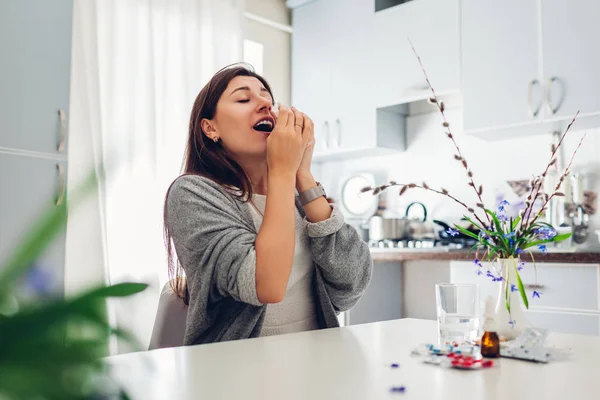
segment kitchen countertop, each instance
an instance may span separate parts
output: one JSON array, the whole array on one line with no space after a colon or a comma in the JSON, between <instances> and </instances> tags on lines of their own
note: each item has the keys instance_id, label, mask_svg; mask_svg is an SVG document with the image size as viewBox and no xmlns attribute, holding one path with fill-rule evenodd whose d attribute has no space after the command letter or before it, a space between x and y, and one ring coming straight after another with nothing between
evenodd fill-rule
<instances>
[{"instance_id":1,"label":"kitchen countertop","mask_svg":"<svg viewBox=\"0 0 600 400\"><path fill-rule=\"evenodd\" d=\"M416 261L420 260L425 261L470 261L474 259L474 253L467 250L454 250L418 249L371 248L371 256L375 262L396 261ZM534 253L536 263L552 262L573 263L582 263L587 264L600 263L600 252L566 252L550 251L547 253ZM525 254L520 257L524 261L531 262L531 255Z\"/></svg>"},{"instance_id":2,"label":"kitchen countertop","mask_svg":"<svg viewBox=\"0 0 600 400\"><path fill-rule=\"evenodd\" d=\"M411 356L411 350L423 343L436 343L438 333L436 321L403 319L375 323L222 343L164 349L109 357L107 361L114 377L123 384L133 400L240 399L250 400L277 399L322 399L369 400L398 398L439 400L502 399L588 399L597 398L600 388L598 376L598 361L600 357L600 337L551 333L546 341L548 346L568 350L569 354L565 360L541 364L504 358L498 359L493 368L476 371L449 369L423 363L422 358ZM389 393L392 386L405 386L406 393ZM400 368L390 369L390 363L398 363Z\"/></svg>"}]
</instances>

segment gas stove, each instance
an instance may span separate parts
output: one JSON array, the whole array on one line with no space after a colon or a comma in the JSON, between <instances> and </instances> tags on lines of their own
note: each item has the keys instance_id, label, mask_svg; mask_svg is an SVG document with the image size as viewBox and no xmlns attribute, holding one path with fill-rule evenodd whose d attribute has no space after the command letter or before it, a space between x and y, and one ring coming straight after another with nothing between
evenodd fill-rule
<instances>
[{"instance_id":1,"label":"gas stove","mask_svg":"<svg viewBox=\"0 0 600 400\"><path fill-rule=\"evenodd\" d=\"M444 251L465 249L469 249L477 242L473 239L455 238L449 238L447 239L433 239L411 240L372 240L368 242L369 247L375 249L415 250L426 251Z\"/></svg>"}]
</instances>

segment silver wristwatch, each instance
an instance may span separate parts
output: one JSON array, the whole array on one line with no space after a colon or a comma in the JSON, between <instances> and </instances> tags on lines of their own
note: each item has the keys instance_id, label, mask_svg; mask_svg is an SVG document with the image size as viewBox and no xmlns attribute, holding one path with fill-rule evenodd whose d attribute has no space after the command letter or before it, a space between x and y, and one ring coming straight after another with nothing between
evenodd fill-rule
<instances>
[{"instance_id":1,"label":"silver wristwatch","mask_svg":"<svg viewBox=\"0 0 600 400\"><path fill-rule=\"evenodd\" d=\"M299 200L302 206L303 206L311 202L321 196L326 197L326 193L323 187L320 182L316 182L318 185L305 191L304 191L298 195Z\"/></svg>"}]
</instances>

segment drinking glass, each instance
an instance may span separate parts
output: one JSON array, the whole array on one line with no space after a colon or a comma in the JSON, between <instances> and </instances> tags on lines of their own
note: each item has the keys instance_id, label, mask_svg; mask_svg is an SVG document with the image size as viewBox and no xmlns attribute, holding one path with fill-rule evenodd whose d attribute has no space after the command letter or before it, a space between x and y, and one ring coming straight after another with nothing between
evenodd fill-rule
<instances>
[{"instance_id":1,"label":"drinking glass","mask_svg":"<svg viewBox=\"0 0 600 400\"><path fill-rule=\"evenodd\" d=\"M438 324L441 344L456 342L461 343L472 342L478 338L479 322L480 316L479 309L480 305L479 300L479 288L477 284L464 284L442 283L436 285L436 297Z\"/></svg>"}]
</instances>

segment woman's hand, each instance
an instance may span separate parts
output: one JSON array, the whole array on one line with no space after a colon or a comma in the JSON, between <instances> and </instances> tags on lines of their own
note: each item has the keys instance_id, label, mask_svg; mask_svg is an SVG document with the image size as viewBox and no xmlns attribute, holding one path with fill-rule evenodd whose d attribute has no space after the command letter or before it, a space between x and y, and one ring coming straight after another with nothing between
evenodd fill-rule
<instances>
[{"instance_id":1,"label":"woman's hand","mask_svg":"<svg viewBox=\"0 0 600 400\"><path fill-rule=\"evenodd\" d=\"M313 121L305 114L298 111L297 109L293 108L297 121L299 117L303 120L303 127L302 134L306 141L306 146L301 163L300 164L297 172L297 176L311 176L311 165L315 146L314 125Z\"/></svg>"},{"instance_id":2,"label":"woman's hand","mask_svg":"<svg viewBox=\"0 0 600 400\"><path fill-rule=\"evenodd\" d=\"M279 114L273 130L267 139L267 162L270 173L281 173L287 175L295 176L299 169L309 140L309 135L303 136L304 123L301 113L284 106L280 106L279 110Z\"/></svg>"}]
</instances>

